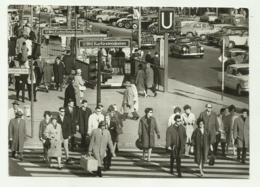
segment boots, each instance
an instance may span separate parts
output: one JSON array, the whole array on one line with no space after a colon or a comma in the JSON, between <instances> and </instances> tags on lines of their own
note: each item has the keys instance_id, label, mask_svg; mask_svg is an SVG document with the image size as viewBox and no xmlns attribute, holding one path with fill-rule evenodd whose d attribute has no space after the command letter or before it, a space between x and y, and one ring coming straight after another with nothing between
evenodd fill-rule
<instances>
[{"instance_id":1,"label":"boots","mask_svg":"<svg viewBox=\"0 0 260 187\"><path fill-rule=\"evenodd\" d=\"M98 167L97 174L98 177L102 177L102 172L101 167Z\"/></svg>"}]
</instances>

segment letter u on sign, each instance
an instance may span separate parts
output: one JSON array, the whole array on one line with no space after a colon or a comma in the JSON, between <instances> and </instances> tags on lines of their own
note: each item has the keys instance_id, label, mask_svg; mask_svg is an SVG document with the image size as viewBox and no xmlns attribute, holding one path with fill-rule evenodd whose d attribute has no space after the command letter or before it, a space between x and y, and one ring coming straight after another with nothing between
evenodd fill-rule
<instances>
[{"instance_id":1,"label":"letter u on sign","mask_svg":"<svg viewBox=\"0 0 260 187\"><path fill-rule=\"evenodd\" d=\"M172 27L173 23L173 12L167 12L169 13L165 15L165 12L162 12L161 15L161 21L162 19L161 24L164 29L170 29ZM169 25L165 25L168 23L165 23L165 17L168 21L169 19L168 24ZM167 15L167 19L166 17Z\"/></svg>"},{"instance_id":2,"label":"letter u on sign","mask_svg":"<svg viewBox=\"0 0 260 187\"><path fill-rule=\"evenodd\" d=\"M160 10L159 13L159 28L160 32L173 32L174 28L174 11L172 10Z\"/></svg>"}]
</instances>

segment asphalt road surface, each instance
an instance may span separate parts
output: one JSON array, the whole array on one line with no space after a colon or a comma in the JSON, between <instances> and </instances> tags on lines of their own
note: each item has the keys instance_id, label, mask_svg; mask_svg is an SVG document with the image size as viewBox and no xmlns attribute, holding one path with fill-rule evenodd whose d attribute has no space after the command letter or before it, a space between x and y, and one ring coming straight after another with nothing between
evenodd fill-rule
<instances>
[{"instance_id":1,"label":"asphalt road surface","mask_svg":"<svg viewBox=\"0 0 260 187\"><path fill-rule=\"evenodd\" d=\"M205 46L204 44L205 54L203 58L192 57L188 58L179 58L173 57L169 54L169 78L175 79L186 83L192 85L209 90L216 93L221 94L221 85L217 81L217 76L218 72L221 72L221 64L218 60L220 53L219 49L211 46ZM92 23L94 31L105 30L109 29L113 37L118 36L128 36L130 37L132 33L132 29L127 29L110 26L103 23ZM247 95L239 96L236 95L235 91L230 90L226 90L223 96L229 97L234 99L249 104L249 97L247 93Z\"/></svg>"}]
</instances>

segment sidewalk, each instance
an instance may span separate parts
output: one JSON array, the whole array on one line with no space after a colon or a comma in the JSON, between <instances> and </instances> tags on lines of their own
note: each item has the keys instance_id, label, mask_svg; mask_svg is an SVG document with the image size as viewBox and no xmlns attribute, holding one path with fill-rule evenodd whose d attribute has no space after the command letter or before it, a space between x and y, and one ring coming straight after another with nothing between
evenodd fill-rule
<instances>
[{"instance_id":1,"label":"sidewalk","mask_svg":"<svg viewBox=\"0 0 260 187\"><path fill-rule=\"evenodd\" d=\"M161 147L165 147L165 137L168 119L173 111L173 106L179 106L182 108L185 104L189 104L192 108L192 112L197 116L205 109L205 103L211 103L214 111L218 113L221 107L233 104L239 108L248 108L248 105L239 101L224 96L224 102L221 101L221 95L190 85L169 78L169 90L167 93L159 92L156 98L152 97L147 98L139 97L139 112L140 116L144 116L144 109L151 106L154 110L154 115L157 121L161 136L161 139L156 141L157 146ZM59 106L63 106L64 92L54 91L51 90L49 93L41 92L36 93L38 101L34 103L34 113L33 138L28 137L25 144L26 147L42 147L41 143L38 138L39 123L43 118L43 114L45 110L58 111ZM135 141L138 136L138 121L128 120L124 121L123 133L119 138L119 148L135 148ZM106 109L111 104L117 104L119 111L122 101L124 89L103 89L101 94L102 102ZM96 103L96 90L87 89L87 98L90 108L94 110ZM15 91L9 91L9 98L16 98L14 97ZM9 107L11 107L13 100L9 99ZM27 99L25 104L30 105L30 103ZM20 106L24 105L22 102ZM27 91L25 95L27 96Z\"/></svg>"}]
</instances>

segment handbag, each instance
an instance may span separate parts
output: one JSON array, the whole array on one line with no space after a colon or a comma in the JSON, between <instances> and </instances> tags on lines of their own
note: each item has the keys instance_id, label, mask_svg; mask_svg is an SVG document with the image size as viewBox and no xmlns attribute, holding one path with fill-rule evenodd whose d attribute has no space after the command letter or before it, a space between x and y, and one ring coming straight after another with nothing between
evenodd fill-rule
<instances>
[{"instance_id":1,"label":"handbag","mask_svg":"<svg viewBox=\"0 0 260 187\"><path fill-rule=\"evenodd\" d=\"M44 148L46 149L50 149L51 145L50 139L48 138L47 138L44 143Z\"/></svg>"},{"instance_id":2,"label":"handbag","mask_svg":"<svg viewBox=\"0 0 260 187\"><path fill-rule=\"evenodd\" d=\"M210 156L209 160L209 164L210 166L214 166L215 162L215 155L214 157L213 152Z\"/></svg>"},{"instance_id":3,"label":"handbag","mask_svg":"<svg viewBox=\"0 0 260 187\"><path fill-rule=\"evenodd\" d=\"M97 171L98 167L98 162L94 157L90 156L81 156L80 163L80 165L84 170L85 171L89 173L92 173L93 171Z\"/></svg>"},{"instance_id":4,"label":"handbag","mask_svg":"<svg viewBox=\"0 0 260 187\"><path fill-rule=\"evenodd\" d=\"M136 147L141 150L143 149L143 145L141 139L138 138L135 143Z\"/></svg>"}]
</instances>

